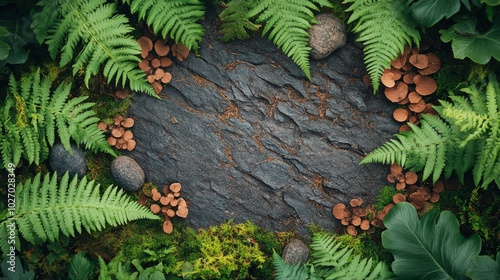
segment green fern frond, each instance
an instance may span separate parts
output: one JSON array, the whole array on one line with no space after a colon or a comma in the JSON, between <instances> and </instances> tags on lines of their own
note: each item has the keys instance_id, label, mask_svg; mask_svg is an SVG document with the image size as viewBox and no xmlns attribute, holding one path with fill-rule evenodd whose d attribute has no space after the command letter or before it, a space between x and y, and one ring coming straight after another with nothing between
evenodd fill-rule
<instances>
[{"instance_id":1,"label":"green fern frond","mask_svg":"<svg viewBox=\"0 0 500 280\"><path fill-rule=\"evenodd\" d=\"M380 79L385 69L389 68L391 61L404 52L404 46L414 44L418 47L421 39L419 31L415 27L416 25L409 14L408 7L410 1L402 0L343 0L344 4L350 3L350 7L346 11L352 13L347 23L357 22L352 30L358 34L358 40L364 44L364 59L366 67L371 79L375 93L380 85Z\"/></svg>"},{"instance_id":2,"label":"green fern frond","mask_svg":"<svg viewBox=\"0 0 500 280\"><path fill-rule=\"evenodd\" d=\"M326 0L278 0L274 1L264 0L259 0L250 11L248 15L249 18L257 16L256 22L260 23L265 22L265 26L263 30L262 35L268 34L268 39L276 45L300 67L308 78L311 79L309 61L309 56L311 49L309 46L309 36L306 30L311 27L311 23L317 23L313 11L319 11L319 6L332 7L331 3Z\"/></svg>"},{"instance_id":3,"label":"green fern frond","mask_svg":"<svg viewBox=\"0 0 500 280\"><path fill-rule=\"evenodd\" d=\"M38 164L47 158L49 146L53 146L57 136L67 151L71 151L70 141L74 140L78 145L84 144L87 149L108 153L117 156L107 142L103 133L97 126L99 119L95 117L95 112L89 109L95 104L84 102L88 97L80 97L69 99L71 84L61 83L51 95L51 81L47 78L41 78L39 69L33 74L25 76L18 82L12 75L9 84L9 90L2 108L2 113L0 117L0 133L1 137L0 148L4 167L9 163L17 165L21 157L25 158L29 164L33 163Z\"/></svg>"},{"instance_id":4,"label":"green fern frond","mask_svg":"<svg viewBox=\"0 0 500 280\"><path fill-rule=\"evenodd\" d=\"M123 2L130 5L131 12L138 15L139 20L145 20L148 25L151 26L156 34L160 34L165 38L169 36L174 39L177 43L181 43L189 49L197 51L205 31L204 27L198 22L203 19L205 12L205 7L202 1L196 0L162 0L158 1L152 0L123 0Z\"/></svg>"},{"instance_id":5,"label":"green fern frond","mask_svg":"<svg viewBox=\"0 0 500 280\"><path fill-rule=\"evenodd\" d=\"M129 35L133 28L129 25L128 20L124 15L116 15L116 4L107 4L105 0L80 0L76 1L64 0L56 0L52 1L42 1L38 4L44 8L35 14L32 26L37 37L46 43L51 56L54 60L60 54L60 66L64 66L74 61L72 67L74 76L84 68L84 81L87 86L91 77L99 73L102 65L104 68L103 73L109 84L113 79L116 85L120 84L123 88L127 83L132 90L144 92L157 97L152 87L147 83L144 73L136 66L139 61L140 47L136 41ZM43 19L49 17L48 21Z\"/></svg>"},{"instance_id":6,"label":"green fern frond","mask_svg":"<svg viewBox=\"0 0 500 280\"><path fill-rule=\"evenodd\" d=\"M300 263L293 265L283 260L273 249L273 264L276 270L275 279L278 280L288 280L292 279L301 280L305 280L309 279L309 274L306 266L305 266Z\"/></svg>"},{"instance_id":7,"label":"green fern frond","mask_svg":"<svg viewBox=\"0 0 500 280\"><path fill-rule=\"evenodd\" d=\"M248 15L250 10L253 6L253 2L245 0L231 0L227 5L225 9L219 14L219 18L221 19L222 23L220 27L220 32L223 36L223 39L225 42L236 39L242 40L250 38L250 34L247 32L253 32L257 31L261 26L250 21L250 17Z\"/></svg>"},{"instance_id":8,"label":"green fern frond","mask_svg":"<svg viewBox=\"0 0 500 280\"><path fill-rule=\"evenodd\" d=\"M500 126L500 87L494 74L490 74L487 85L472 85L461 90L469 97L451 96L452 102L441 101L441 106L435 107L440 116L434 116L424 115L420 128L409 123L413 130L395 135L398 139L393 139L370 153L360 163L375 162L389 164L396 162L402 166L417 171L423 171L423 181L431 175L434 183L443 172L448 179L454 171L463 183L465 173L472 168L474 185L485 188L493 181L500 189Z\"/></svg>"},{"instance_id":9,"label":"green fern frond","mask_svg":"<svg viewBox=\"0 0 500 280\"><path fill-rule=\"evenodd\" d=\"M124 192L111 185L106 190L100 197L99 185L92 181L88 182L85 176L79 182L76 175L71 181L67 172L58 183L56 173L52 175L46 174L41 181L41 176L39 172L34 178L16 186L16 208L12 216L7 219L0 221L0 234L2 251L6 252L10 246L7 238L8 234L7 225L14 220L17 225L17 229L24 239L31 243L36 244L56 240L61 233L67 236L73 236L77 233L81 233L83 228L89 232L105 228L108 224L112 226L122 225L132 220L141 219L159 219L159 217L128 197ZM20 243L16 242L16 248L20 250Z\"/></svg>"}]
</instances>

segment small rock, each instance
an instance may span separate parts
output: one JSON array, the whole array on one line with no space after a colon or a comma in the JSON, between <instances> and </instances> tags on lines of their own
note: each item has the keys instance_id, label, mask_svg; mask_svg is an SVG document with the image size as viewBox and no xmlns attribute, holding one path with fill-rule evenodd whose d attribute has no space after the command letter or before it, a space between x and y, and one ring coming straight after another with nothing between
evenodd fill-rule
<instances>
[{"instance_id":1,"label":"small rock","mask_svg":"<svg viewBox=\"0 0 500 280\"><path fill-rule=\"evenodd\" d=\"M308 259L309 255L309 248L300 240L295 238L291 240L288 243L285 247L283 251L282 258L287 262L294 265L300 262L301 263L306 263Z\"/></svg>"},{"instance_id":2,"label":"small rock","mask_svg":"<svg viewBox=\"0 0 500 280\"><path fill-rule=\"evenodd\" d=\"M135 191L139 190L144 183L145 179L145 175L143 170L135 160L127 156L119 156L112 161L111 166L111 170L113 178L119 187L120 187L127 191Z\"/></svg>"},{"instance_id":3,"label":"small rock","mask_svg":"<svg viewBox=\"0 0 500 280\"><path fill-rule=\"evenodd\" d=\"M86 175L87 169L86 160L85 155L83 150L79 148L73 143L71 143L72 155L67 151L61 143L57 143L50 149L49 156L49 164L52 171L57 173L60 176L64 175L67 171L72 179L76 174L80 178Z\"/></svg>"},{"instance_id":4,"label":"small rock","mask_svg":"<svg viewBox=\"0 0 500 280\"><path fill-rule=\"evenodd\" d=\"M317 60L325 58L337 49L345 45L347 39L346 30L344 23L332 14L320 14L316 16L318 24L312 26L309 30L309 44L312 49L311 52L311 57Z\"/></svg>"}]
</instances>

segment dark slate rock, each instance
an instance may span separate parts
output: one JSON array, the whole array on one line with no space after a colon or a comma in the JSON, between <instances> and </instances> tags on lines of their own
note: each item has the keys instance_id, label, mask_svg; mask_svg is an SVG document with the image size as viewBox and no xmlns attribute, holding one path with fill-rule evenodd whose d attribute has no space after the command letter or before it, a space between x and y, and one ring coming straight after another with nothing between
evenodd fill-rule
<instances>
[{"instance_id":1,"label":"dark slate rock","mask_svg":"<svg viewBox=\"0 0 500 280\"><path fill-rule=\"evenodd\" d=\"M295 238L290 240L288 244L284 247L282 255L283 260L289 263L294 265L298 263L306 263L308 259L309 255L309 248L300 240Z\"/></svg>"},{"instance_id":2,"label":"dark slate rock","mask_svg":"<svg viewBox=\"0 0 500 280\"><path fill-rule=\"evenodd\" d=\"M348 203L351 198L360 197L371 203L385 182L387 167L380 165L358 165L363 156L388 140L398 131L398 125L391 117L394 106L382 96L376 96L361 82L364 71L362 50L350 42L325 59L311 62L312 81L308 81L297 65L267 40L258 36L250 40L222 43L216 29L216 15L208 14L204 23L208 30L202 44L199 57L191 54L184 62L168 67L174 78L163 90L160 100L141 94L135 95L128 113L135 120L134 133L138 147L127 154L132 155L144 169L147 180L158 186L181 181L183 196L190 202L190 213L186 224L196 227L207 227L232 219L238 222L249 220L269 230L283 231L295 230L304 235L308 234L305 225L312 223L333 231L337 225L330 209L338 202Z\"/></svg>"},{"instance_id":3,"label":"dark slate rock","mask_svg":"<svg viewBox=\"0 0 500 280\"><path fill-rule=\"evenodd\" d=\"M312 48L311 53L311 57L318 60L325 58L337 49L345 45L347 40L346 29L344 23L332 14L326 13L317 15L316 18L319 23L314 25L308 30L309 36L309 46Z\"/></svg>"},{"instance_id":4,"label":"dark slate rock","mask_svg":"<svg viewBox=\"0 0 500 280\"><path fill-rule=\"evenodd\" d=\"M139 190L145 181L145 175L143 169L139 165L133 158L126 156L119 156L112 161L111 166L111 170L113 178L119 187L120 187L127 191L135 191Z\"/></svg>"},{"instance_id":5,"label":"dark slate rock","mask_svg":"<svg viewBox=\"0 0 500 280\"><path fill-rule=\"evenodd\" d=\"M84 152L82 149L78 148L76 144L71 143L72 154L65 150L64 146L60 143L56 143L50 150L49 155L49 165L52 171L57 173L60 176L64 175L67 171L72 179L76 174L80 178L86 175L87 169L86 160Z\"/></svg>"}]
</instances>

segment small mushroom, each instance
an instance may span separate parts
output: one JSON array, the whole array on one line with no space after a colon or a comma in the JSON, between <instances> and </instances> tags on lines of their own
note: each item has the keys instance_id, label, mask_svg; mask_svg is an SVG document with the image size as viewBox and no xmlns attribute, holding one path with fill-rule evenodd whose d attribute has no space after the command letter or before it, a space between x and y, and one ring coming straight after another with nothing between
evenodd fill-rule
<instances>
[{"instance_id":1,"label":"small mushroom","mask_svg":"<svg viewBox=\"0 0 500 280\"><path fill-rule=\"evenodd\" d=\"M123 119L124 118L120 115L118 115L113 118L115 126L116 125L120 125L120 124Z\"/></svg>"},{"instance_id":2,"label":"small mushroom","mask_svg":"<svg viewBox=\"0 0 500 280\"><path fill-rule=\"evenodd\" d=\"M170 220L166 220L163 225L163 231L168 234L170 234L173 230L173 225Z\"/></svg>"},{"instance_id":3,"label":"small mushroom","mask_svg":"<svg viewBox=\"0 0 500 280\"><path fill-rule=\"evenodd\" d=\"M352 225L350 225L347 227L347 231L349 235L353 236L357 236L357 232L356 228Z\"/></svg>"},{"instance_id":4,"label":"small mushroom","mask_svg":"<svg viewBox=\"0 0 500 280\"><path fill-rule=\"evenodd\" d=\"M157 204L151 204L150 209L154 214L156 214L160 213L161 209L161 207Z\"/></svg>"},{"instance_id":5,"label":"small mushroom","mask_svg":"<svg viewBox=\"0 0 500 280\"><path fill-rule=\"evenodd\" d=\"M157 81L162 79L164 74L164 70L160 68L158 68L154 73L154 77L156 81L157 79Z\"/></svg>"},{"instance_id":6,"label":"small mushroom","mask_svg":"<svg viewBox=\"0 0 500 280\"><path fill-rule=\"evenodd\" d=\"M410 185L412 185L416 183L418 179L418 175L414 172L410 171L405 174L405 182Z\"/></svg>"},{"instance_id":7,"label":"small mushroom","mask_svg":"<svg viewBox=\"0 0 500 280\"><path fill-rule=\"evenodd\" d=\"M434 54L433 53L429 53L427 54L428 60L428 67L427 67L423 69L419 69L418 72L422 75L428 75L436 73L440 68L441 64L441 62L439 58Z\"/></svg>"},{"instance_id":8,"label":"small mushroom","mask_svg":"<svg viewBox=\"0 0 500 280\"><path fill-rule=\"evenodd\" d=\"M116 138L112 137L109 137L107 140L107 141L110 146L114 146L118 143L117 142Z\"/></svg>"},{"instance_id":9,"label":"small mushroom","mask_svg":"<svg viewBox=\"0 0 500 280\"><path fill-rule=\"evenodd\" d=\"M395 87L390 88L386 88L384 92L386 97L392 102L396 103L402 100L407 96L408 90L408 85L402 82L398 82Z\"/></svg>"},{"instance_id":10,"label":"small mushroom","mask_svg":"<svg viewBox=\"0 0 500 280\"><path fill-rule=\"evenodd\" d=\"M406 196L404 194L400 193L396 193L393 197L393 202L397 204L401 202L407 201L406 200Z\"/></svg>"},{"instance_id":11,"label":"small mushroom","mask_svg":"<svg viewBox=\"0 0 500 280\"><path fill-rule=\"evenodd\" d=\"M420 75L416 75L414 78L414 82L416 86L415 89L418 93L424 96L430 95L431 94L435 92L437 88L437 85L434 79L428 76Z\"/></svg>"},{"instance_id":12,"label":"small mushroom","mask_svg":"<svg viewBox=\"0 0 500 280\"><path fill-rule=\"evenodd\" d=\"M437 193L441 193L444 189L444 183L440 180L439 180L434 184L433 189L433 191Z\"/></svg>"},{"instance_id":13,"label":"small mushroom","mask_svg":"<svg viewBox=\"0 0 500 280\"><path fill-rule=\"evenodd\" d=\"M171 59L167 57L162 57L164 58L161 58L160 62L160 66L162 67L166 67L171 66L173 62L172 61Z\"/></svg>"},{"instance_id":14,"label":"small mushroom","mask_svg":"<svg viewBox=\"0 0 500 280\"><path fill-rule=\"evenodd\" d=\"M188 214L188 208L186 207L181 207L179 206L176 212L174 213L178 216L182 218L186 218Z\"/></svg>"},{"instance_id":15,"label":"small mushroom","mask_svg":"<svg viewBox=\"0 0 500 280\"><path fill-rule=\"evenodd\" d=\"M414 91L413 91L408 94L408 98L410 103L418 103L421 99L422 101L422 97L421 95Z\"/></svg>"},{"instance_id":16,"label":"small mushroom","mask_svg":"<svg viewBox=\"0 0 500 280\"><path fill-rule=\"evenodd\" d=\"M138 63L139 68L143 71L147 73L151 70L151 66L150 61L146 60L148 59L142 59L144 60L140 60L142 61Z\"/></svg>"},{"instance_id":17,"label":"small mushroom","mask_svg":"<svg viewBox=\"0 0 500 280\"><path fill-rule=\"evenodd\" d=\"M182 188L181 184L176 182L177 183L172 183L169 187L169 189L173 192L180 192L181 188Z\"/></svg>"},{"instance_id":18,"label":"small mushroom","mask_svg":"<svg viewBox=\"0 0 500 280\"><path fill-rule=\"evenodd\" d=\"M159 94L163 88L161 84L159 82L155 81L150 84L152 85L155 92L155 93ZM148 79L149 81L149 76Z\"/></svg>"},{"instance_id":19,"label":"small mushroom","mask_svg":"<svg viewBox=\"0 0 500 280\"><path fill-rule=\"evenodd\" d=\"M410 110L416 113L421 113L425 108L425 102L422 98L419 102L415 103L411 103L408 107Z\"/></svg>"},{"instance_id":20,"label":"small mushroom","mask_svg":"<svg viewBox=\"0 0 500 280\"><path fill-rule=\"evenodd\" d=\"M171 49L172 50L172 54L178 59L176 60L182 61L186 59L188 57L189 53L189 49L188 49L184 46L182 44L178 43L179 44L174 44Z\"/></svg>"},{"instance_id":21,"label":"small mushroom","mask_svg":"<svg viewBox=\"0 0 500 280\"><path fill-rule=\"evenodd\" d=\"M360 228L365 231L367 231L370 227L370 221L368 220L363 220L360 225Z\"/></svg>"},{"instance_id":22,"label":"small mushroom","mask_svg":"<svg viewBox=\"0 0 500 280\"><path fill-rule=\"evenodd\" d=\"M393 113L393 117L396 121L400 122L404 122L408 120L409 113L407 109L405 108L397 108Z\"/></svg>"},{"instance_id":23,"label":"small mushroom","mask_svg":"<svg viewBox=\"0 0 500 280\"><path fill-rule=\"evenodd\" d=\"M157 68L160 67L161 63L159 59L157 58L153 58L155 59L151 60L151 65L153 68Z\"/></svg>"},{"instance_id":24,"label":"small mushroom","mask_svg":"<svg viewBox=\"0 0 500 280\"><path fill-rule=\"evenodd\" d=\"M165 72L161 79L161 82L165 84L169 83L172 79L172 74L168 72Z\"/></svg>"},{"instance_id":25,"label":"small mushroom","mask_svg":"<svg viewBox=\"0 0 500 280\"><path fill-rule=\"evenodd\" d=\"M161 196L161 198L159 200L162 205L166 205L165 206L170 204L171 200L168 196Z\"/></svg>"},{"instance_id":26,"label":"small mushroom","mask_svg":"<svg viewBox=\"0 0 500 280\"><path fill-rule=\"evenodd\" d=\"M172 217L174 217L176 213L177 212L172 209L168 209L166 212L167 216Z\"/></svg>"},{"instance_id":27,"label":"small mushroom","mask_svg":"<svg viewBox=\"0 0 500 280\"><path fill-rule=\"evenodd\" d=\"M350 205L353 207L358 207L362 205L363 201L361 198L355 198L354 200L353 198L350 202Z\"/></svg>"},{"instance_id":28,"label":"small mushroom","mask_svg":"<svg viewBox=\"0 0 500 280\"><path fill-rule=\"evenodd\" d=\"M128 146L127 144L127 149L128 151L132 151L136 146L136 141L132 139L127 142Z\"/></svg>"},{"instance_id":29,"label":"small mushroom","mask_svg":"<svg viewBox=\"0 0 500 280\"><path fill-rule=\"evenodd\" d=\"M157 40L154 44L154 49L157 55L162 56L167 56L170 51L170 46L166 44L166 42L162 40Z\"/></svg>"},{"instance_id":30,"label":"small mushroom","mask_svg":"<svg viewBox=\"0 0 500 280\"><path fill-rule=\"evenodd\" d=\"M339 220L344 218L344 211L346 207L345 204L341 203L339 203L335 205L332 210L333 215L336 219L340 219Z\"/></svg>"},{"instance_id":31,"label":"small mushroom","mask_svg":"<svg viewBox=\"0 0 500 280\"><path fill-rule=\"evenodd\" d=\"M145 36L141 36L137 41L141 48L141 57L145 58L153 48L153 45L152 40Z\"/></svg>"},{"instance_id":32,"label":"small mushroom","mask_svg":"<svg viewBox=\"0 0 500 280\"><path fill-rule=\"evenodd\" d=\"M361 218L358 216L353 216L352 221L351 220L352 225L357 226L359 226L361 223Z\"/></svg>"},{"instance_id":33,"label":"small mushroom","mask_svg":"<svg viewBox=\"0 0 500 280\"><path fill-rule=\"evenodd\" d=\"M111 132L112 136L116 138L119 138L123 136L124 130L122 127L116 127L111 130Z\"/></svg>"},{"instance_id":34,"label":"small mushroom","mask_svg":"<svg viewBox=\"0 0 500 280\"><path fill-rule=\"evenodd\" d=\"M414 54L410 56L409 61L412 65L419 69L423 69L428 67L429 61L427 55L423 54Z\"/></svg>"}]
</instances>

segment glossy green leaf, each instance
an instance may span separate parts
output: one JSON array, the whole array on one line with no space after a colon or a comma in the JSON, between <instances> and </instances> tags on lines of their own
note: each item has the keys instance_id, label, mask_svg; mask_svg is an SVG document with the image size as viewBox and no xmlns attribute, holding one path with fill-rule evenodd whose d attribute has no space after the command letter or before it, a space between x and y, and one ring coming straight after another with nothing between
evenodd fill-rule
<instances>
[{"instance_id":1,"label":"glossy green leaf","mask_svg":"<svg viewBox=\"0 0 500 280\"><path fill-rule=\"evenodd\" d=\"M477 256L472 258L472 263L471 267L467 271L466 275L474 280L483 280L500 279L500 252L497 252L496 261L491 258L492 257L486 256Z\"/></svg>"},{"instance_id":2,"label":"glossy green leaf","mask_svg":"<svg viewBox=\"0 0 500 280\"><path fill-rule=\"evenodd\" d=\"M7 58L9 54L10 50L10 46L7 43L0 41L0 60L3 60Z\"/></svg>"},{"instance_id":3,"label":"glossy green leaf","mask_svg":"<svg viewBox=\"0 0 500 280\"><path fill-rule=\"evenodd\" d=\"M449 0L445 1L427 0L420 0L413 4L410 8L411 15L418 24L425 27L433 26L435 24L445 17L449 18L455 14L460 10L460 0Z\"/></svg>"},{"instance_id":4,"label":"glossy green leaf","mask_svg":"<svg viewBox=\"0 0 500 280\"><path fill-rule=\"evenodd\" d=\"M452 47L455 58L462 59L468 57L475 62L481 64L485 64L489 62L492 57L499 61L500 61L500 20L497 19L490 28L489 30L481 34L476 29L476 20L469 18L470 19L463 20L453 25L449 28L445 30L440 30L441 36L441 40L444 42L448 42L452 41Z\"/></svg>"},{"instance_id":5,"label":"glossy green leaf","mask_svg":"<svg viewBox=\"0 0 500 280\"><path fill-rule=\"evenodd\" d=\"M467 279L465 275L467 269L472 262L472 257L477 256L481 248L481 240L476 233L465 239L460 232L458 219L449 211L443 211L440 215L436 209L427 212L419 221L417 212L413 205L403 202L394 206L384 219L384 224L387 229L382 234L382 245L393 255L395 260L392 264L392 270L399 279Z\"/></svg>"},{"instance_id":6,"label":"glossy green leaf","mask_svg":"<svg viewBox=\"0 0 500 280\"><path fill-rule=\"evenodd\" d=\"M485 3L490 6L493 6L500 5L500 0L481 0L481 3Z\"/></svg>"}]
</instances>

